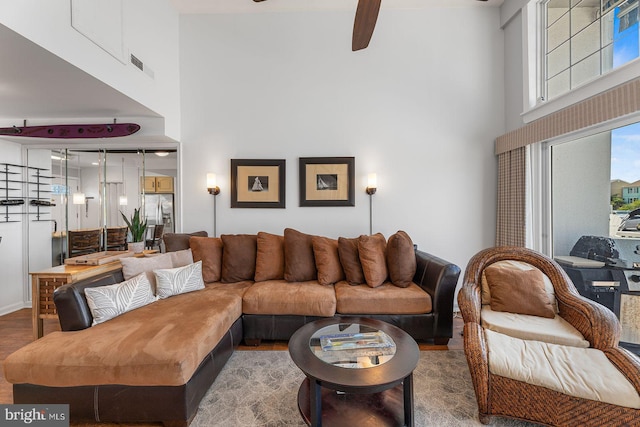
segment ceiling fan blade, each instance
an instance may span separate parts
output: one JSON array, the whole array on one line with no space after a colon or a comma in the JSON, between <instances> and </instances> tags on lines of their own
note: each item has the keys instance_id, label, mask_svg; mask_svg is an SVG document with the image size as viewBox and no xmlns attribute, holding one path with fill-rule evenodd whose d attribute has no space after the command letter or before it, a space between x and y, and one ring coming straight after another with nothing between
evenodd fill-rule
<instances>
[{"instance_id":1,"label":"ceiling fan blade","mask_svg":"<svg viewBox=\"0 0 640 427\"><path fill-rule=\"evenodd\" d=\"M354 23L352 43L352 51L355 51L363 49L367 47L372 36L375 26L381 4L381 0L359 0L357 7Z\"/></svg>"}]
</instances>

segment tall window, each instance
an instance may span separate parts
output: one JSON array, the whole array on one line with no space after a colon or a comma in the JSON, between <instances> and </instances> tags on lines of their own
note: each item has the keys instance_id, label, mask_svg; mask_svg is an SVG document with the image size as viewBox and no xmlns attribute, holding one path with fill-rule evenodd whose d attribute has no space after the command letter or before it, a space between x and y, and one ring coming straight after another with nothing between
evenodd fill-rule
<instances>
[{"instance_id":1,"label":"tall window","mask_svg":"<svg viewBox=\"0 0 640 427\"><path fill-rule=\"evenodd\" d=\"M551 99L568 91L638 57L639 53L638 8L638 0L548 0L544 3L545 33L545 47L544 51L546 99Z\"/></svg>"}]
</instances>

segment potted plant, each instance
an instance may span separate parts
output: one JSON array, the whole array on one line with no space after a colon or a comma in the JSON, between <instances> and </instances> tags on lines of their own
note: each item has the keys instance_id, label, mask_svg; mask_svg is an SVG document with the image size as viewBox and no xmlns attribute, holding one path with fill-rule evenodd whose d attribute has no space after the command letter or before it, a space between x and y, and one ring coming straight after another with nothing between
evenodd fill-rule
<instances>
[{"instance_id":1,"label":"potted plant","mask_svg":"<svg viewBox=\"0 0 640 427\"><path fill-rule=\"evenodd\" d=\"M135 209L130 221L124 213L120 212L130 232L131 232L132 242L128 244L129 249L134 251L134 253L138 253L143 252L145 243L145 234L147 227L147 222L141 220L140 213L140 209Z\"/></svg>"}]
</instances>

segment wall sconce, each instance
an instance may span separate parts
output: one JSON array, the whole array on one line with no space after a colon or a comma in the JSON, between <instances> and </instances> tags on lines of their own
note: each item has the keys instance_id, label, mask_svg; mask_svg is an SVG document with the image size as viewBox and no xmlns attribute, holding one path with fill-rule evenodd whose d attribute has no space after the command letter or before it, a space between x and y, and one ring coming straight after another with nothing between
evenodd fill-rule
<instances>
[{"instance_id":1,"label":"wall sconce","mask_svg":"<svg viewBox=\"0 0 640 427\"><path fill-rule=\"evenodd\" d=\"M369 234L372 235L372 196L376 193L377 187L377 178L376 173L370 173L368 176L368 182L366 192L369 196L370 206L370 216L369 220L370 220Z\"/></svg>"},{"instance_id":2,"label":"wall sconce","mask_svg":"<svg viewBox=\"0 0 640 427\"><path fill-rule=\"evenodd\" d=\"M72 199L72 203L75 205L80 205L85 204L85 194L83 193L75 192L77 193L73 193Z\"/></svg>"},{"instance_id":3,"label":"wall sconce","mask_svg":"<svg viewBox=\"0 0 640 427\"><path fill-rule=\"evenodd\" d=\"M220 189L217 185L216 178L216 174L212 173L207 173L207 189L209 193L214 196L214 220L213 229L214 237L217 237L216 222L217 222L216 205L216 196L220 193Z\"/></svg>"},{"instance_id":4,"label":"wall sconce","mask_svg":"<svg viewBox=\"0 0 640 427\"><path fill-rule=\"evenodd\" d=\"M377 177L376 173L370 173L368 176L368 184L366 190L367 194L371 195L375 194L375 193L377 189Z\"/></svg>"}]
</instances>

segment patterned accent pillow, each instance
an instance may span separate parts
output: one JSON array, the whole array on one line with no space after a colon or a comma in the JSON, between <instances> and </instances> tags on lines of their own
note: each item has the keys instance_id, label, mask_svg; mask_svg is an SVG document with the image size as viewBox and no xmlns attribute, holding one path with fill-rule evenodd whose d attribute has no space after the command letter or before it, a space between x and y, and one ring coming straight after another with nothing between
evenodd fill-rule
<instances>
[{"instance_id":1,"label":"patterned accent pillow","mask_svg":"<svg viewBox=\"0 0 640 427\"><path fill-rule=\"evenodd\" d=\"M85 288L85 294L93 319L92 327L99 324L116 317L127 312L151 303L157 300L153 293L152 287L145 273L141 273L133 278L117 284L90 288Z\"/></svg>"},{"instance_id":2,"label":"patterned accent pillow","mask_svg":"<svg viewBox=\"0 0 640 427\"><path fill-rule=\"evenodd\" d=\"M197 290L204 289L204 285L202 273L202 261L197 262L183 267L168 269L155 270L157 295L160 300L172 296Z\"/></svg>"}]
</instances>

